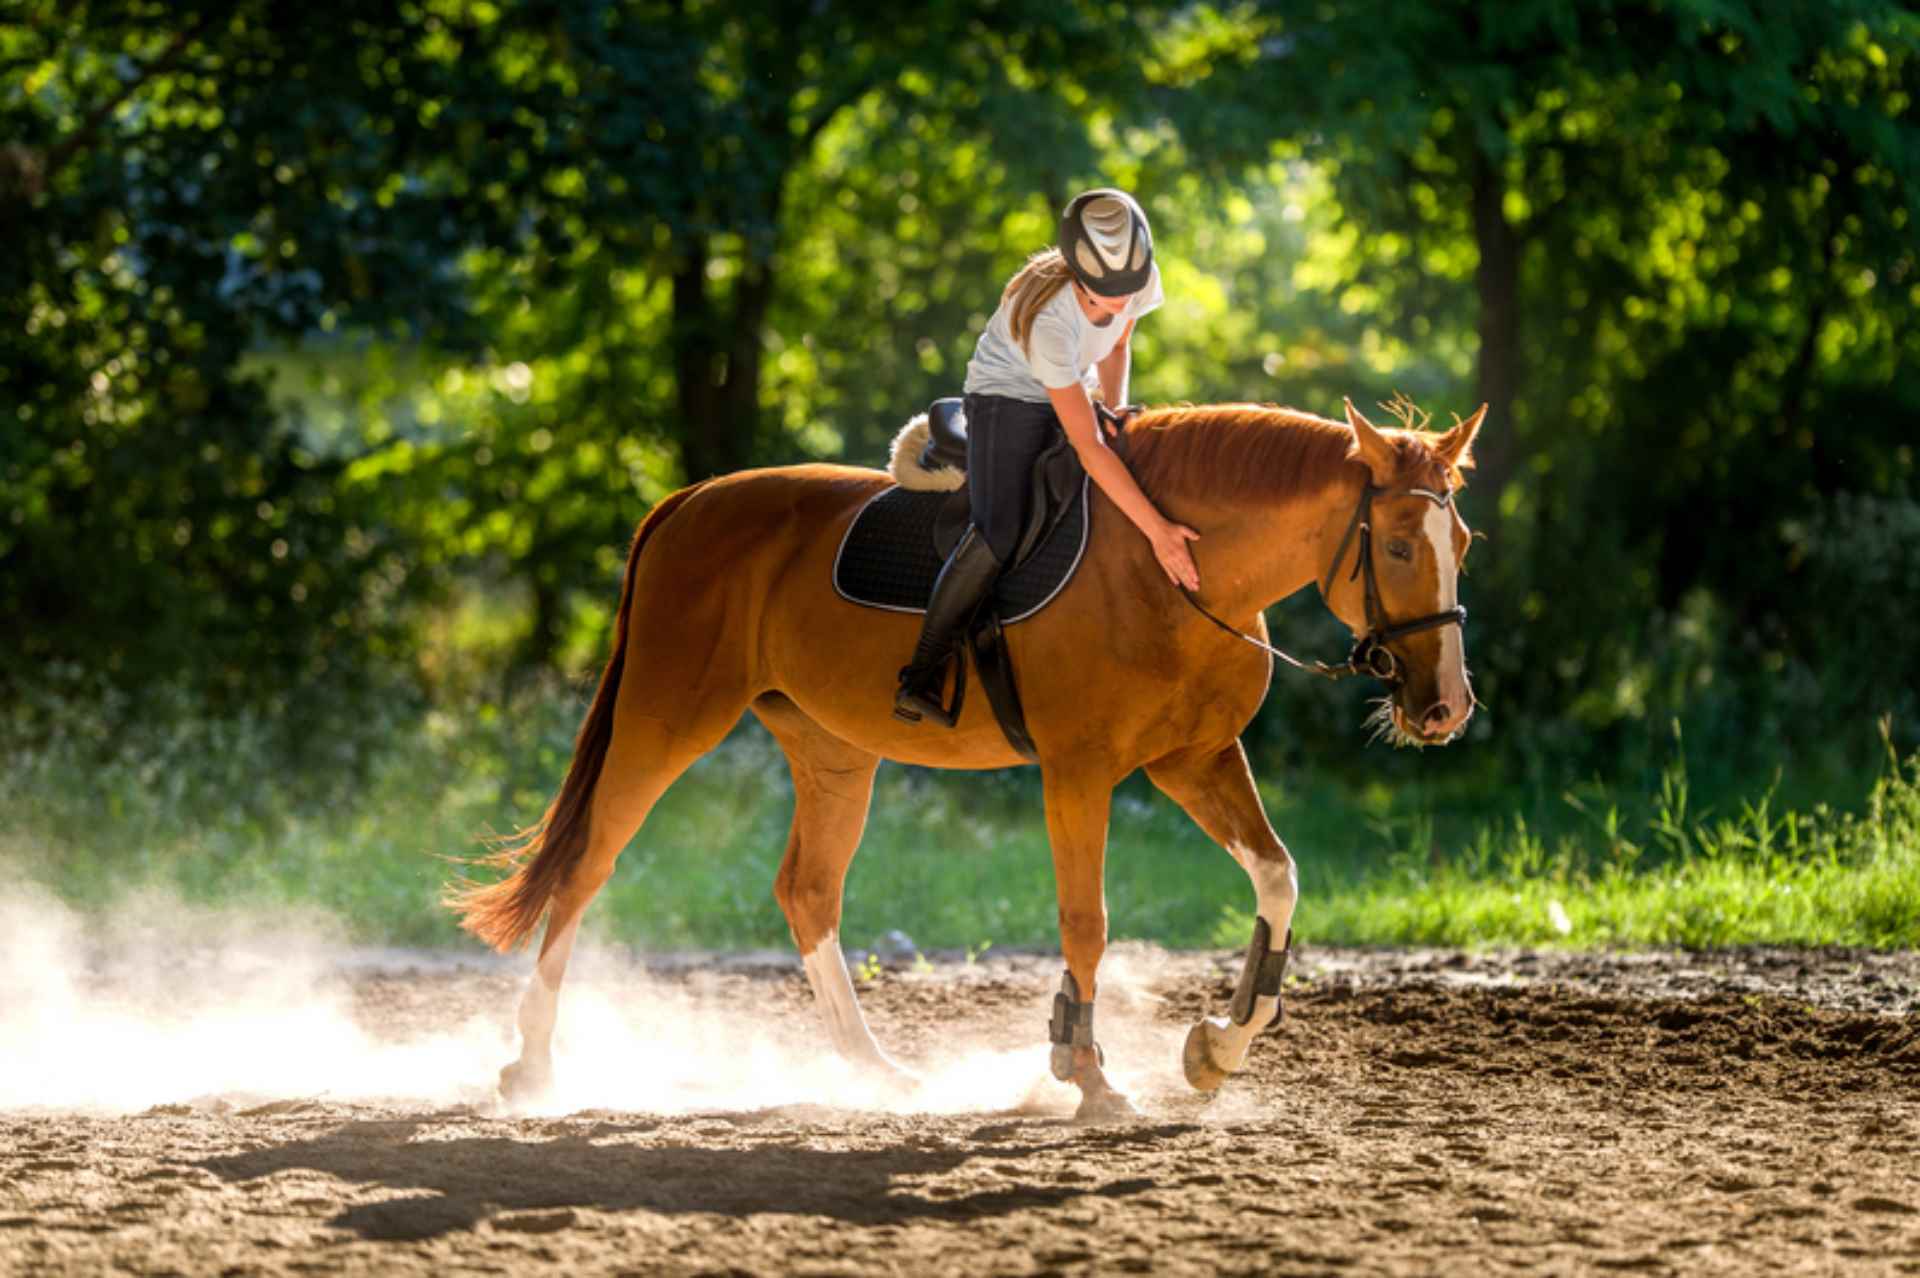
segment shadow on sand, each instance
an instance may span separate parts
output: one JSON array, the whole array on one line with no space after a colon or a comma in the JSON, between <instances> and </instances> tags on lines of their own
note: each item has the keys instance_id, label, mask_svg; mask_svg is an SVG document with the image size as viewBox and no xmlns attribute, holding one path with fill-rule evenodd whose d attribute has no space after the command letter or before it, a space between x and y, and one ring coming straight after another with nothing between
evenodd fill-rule
<instances>
[{"instance_id":1,"label":"shadow on sand","mask_svg":"<svg viewBox=\"0 0 1920 1278\"><path fill-rule=\"evenodd\" d=\"M983 1191L946 1193L901 1182L948 1173L977 1157L1016 1161L1058 1145L1000 1142L1023 1131L1029 1138L1064 1124L1004 1124L980 1128L981 1140L960 1147L835 1150L808 1146L805 1132L733 1133L734 1146L625 1142L662 1126L657 1120L601 1122L546 1141L486 1135L434 1138L432 1121L349 1121L321 1136L197 1163L228 1182L243 1182L299 1169L332 1175L352 1187L426 1191L422 1196L353 1206L327 1223L371 1240L422 1240L469 1228L490 1217L576 1208L612 1212L753 1214L772 1213L818 1216L863 1225L924 1219L960 1221L1055 1206L1081 1197L1129 1197L1153 1188L1151 1180L1045 1185L1019 1184ZM1111 1139L1082 1131L1082 1138ZM1130 1139L1152 1138L1135 1130Z\"/></svg>"}]
</instances>

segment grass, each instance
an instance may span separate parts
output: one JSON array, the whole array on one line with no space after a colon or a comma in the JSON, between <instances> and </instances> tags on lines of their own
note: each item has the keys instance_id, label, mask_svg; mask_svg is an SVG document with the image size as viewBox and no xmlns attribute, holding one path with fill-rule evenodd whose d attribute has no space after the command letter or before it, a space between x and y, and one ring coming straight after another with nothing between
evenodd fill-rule
<instances>
[{"instance_id":1,"label":"grass","mask_svg":"<svg viewBox=\"0 0 1920 1278\"><path fill-rule=\"evenodd\" d=\"M1888 763L1851 811L1783 805L1778 779L1701 807L1677 741L1670 764L1644 793L1592 783L1551 797L1460 782L1352 788L1314 777L1265 789L1268 811L1301 865L1300 935L1320 942L1551 945L1779 943L1909 947L1920 934L1920 755ZM469 944L436 900L483 835L535 818L565 770L580 704L552 694L456 716L442 712L375 725L373 753L289 780L261 774L262 735L245 722L203 722L186 713L128 736L76 730L55 741L0 752L0 859L78 907L103 907L132 891L163 887L194 903L296 906L330 912L359 940L412 945ZM1055 895L1037 784L1032 772L943 775L886 764L848 888L842 938L856 950L897 929L926 951L1055 945ZM781 946L789 940L769 889L785 845L792 790L776 745L751 723L689 772L658 807L589 916L600 935L643 948ZM1253 898L1244 873L1179 811L1137 776L1115 793L1106 882L1113 934L1179 946L1244 944Z\"/></svg>"},{"instance_id":2,"label":"grass","mask_svg":"<svg viewBox=\"0 0 1920 1278\"><path fill-rule=\"evenodd\" d=\"M1467 945L1492 940L1519 944L1724 946L1757 943L1901 948L1920 944L1920 753L1902 762L1888 741L1885 771L1870 787L1862 812L1838 812L1822 804L1807 812L1778 809L1773 785L1724 816L1692 813L1685 760L1682 754L1664 771L1637 839L1617 803L1595 804L1593 795L1567 795L1569 806L1591 819L1587 832L1548 841L1519 821L1484 826L1468 845L1450 857L1415 839L1396 851L1385 869L1300 908L1298 925L1309 934L1366 943ZM1213 939L1232 944L1252 919L1230 909Z\"/></svg>"}]
</instances>

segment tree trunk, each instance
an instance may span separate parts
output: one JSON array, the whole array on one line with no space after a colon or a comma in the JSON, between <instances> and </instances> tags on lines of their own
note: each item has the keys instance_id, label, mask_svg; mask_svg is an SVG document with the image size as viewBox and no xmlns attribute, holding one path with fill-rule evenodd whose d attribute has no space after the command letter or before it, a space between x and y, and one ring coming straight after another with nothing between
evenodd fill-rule
<instances>
[{"instance_id":1,"label":"tree trunk","mask_svg":"<svg viewBox=\"0 0 1920 1278\"><path fill-rule=\"evenodd\" d=\"M719 322L708 287L708 242L704 236L689 236L687 247L674 272L670 328L679 412L678 429L686 480L692 482L723 472L725 467L715 441L716 424L722 416L718 402L720 386L726 374L725 361L719 346Z\"/></svg>"},{"instance_id":2,"label":"tree trunk","mask_svg":"<svg viewBox=\"0 0 1920 1278\"><path fill-rule=\"evenodd\" d=\"M719 410L723 427L718 432L723 469L737 470L759 461L761 412L759 399L766 322L774 287L774 272L770 260L749 263L735 282L732 300L726 374L721 386Z\"/></svg>"},{"instance_id":3,"label":"tree trunk","mask_svg":"<svg viewBox=\"0 0 1920 1278\"><path fill-rule=\"evenodd\" d=\"M688 483L741 469L754 463L760 423L759 395L766 320L775 284L771 261L750 261L736 278L727 306L718 306L709 291L706 242L698 238L673 278L673 348L679 405L683 465Z\"/></svg>"},{"instance_id":4,"label":"tree trunk","mask_svg":"<svg viewBox=\"0 0 1920 1278\"><path fill-rule=\"evenodd\" d=\"M1480 343L1476 398L1488 405L1488 425L1475 442L1476 484L1497 498L1485 517L1497 517L1497 499L1512 477L1519 451L1512 411L1519 382L1519 272L1521 241L1504 212L1505 181L1494 160L1477 147L1473 157L1472 211L1479 256L1475 280L1479 306L1478 329Z\"/></svg>"},{"instance_id":5,"label":"tree trunk","mask_svg":"<svg viewBox=\"0 0 1920 1278\"><path fill-rule=\"evenodd\" d=\"M563 600L557 585L546 572L535 571L530 576L534 596L531 621L528 632L512 655L509 673L510 683L518 682L517 676L550 668L564 629Z\"/></svg>"}]
</instances>

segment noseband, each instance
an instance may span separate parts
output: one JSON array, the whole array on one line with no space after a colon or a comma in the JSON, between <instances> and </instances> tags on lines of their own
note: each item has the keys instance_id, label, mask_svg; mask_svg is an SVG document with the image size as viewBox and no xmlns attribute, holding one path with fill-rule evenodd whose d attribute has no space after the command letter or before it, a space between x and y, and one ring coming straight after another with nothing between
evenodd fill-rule
<instances>
[{"instance_id":1,"label":"noseband","mask_svg":"<svg viewBox=\"0 0 1920 1278\"><path fill-rule=\"evenodd\" d=\"M1359 551L1349 580L1361 575L1367 630L1356 642L1344 664L1299 661L1280 649L1238 630L1216 617L1182 586L1182 593L1189 603L1218 627L1301 670L1331 679L1368 674L1393 688L1403 681L1399 662L1387 644L1405 636L1452 623L1464 627L1467 613L1463 605L1395 624L1391 623L1379 598L1371 537L1371 506L1374 498L1388 491L1369 482L1365 484L1355 510L1321 585L1323 597L1330 599L1333 580L1357 534ZM1421 488L1407 488L1403 495L1421 496L1444 508L1452 508L1453 491L1439 492Z\"/></svg>"}]
</instances>

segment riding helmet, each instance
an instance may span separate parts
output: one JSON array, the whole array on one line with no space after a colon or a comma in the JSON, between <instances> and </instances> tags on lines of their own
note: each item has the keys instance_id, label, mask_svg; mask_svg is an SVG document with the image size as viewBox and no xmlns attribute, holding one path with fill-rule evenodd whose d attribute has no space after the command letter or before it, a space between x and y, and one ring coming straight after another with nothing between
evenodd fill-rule
<instances>
[{"instance_id":1,"label":"riding helmet","mask_svg":"<svg viewBox=\"0 0 1920 1278\"><path fill-rule=\"evenodd\" d=\"M1104 188L1082 192L1071 200L1061 218L1059 247L1072 274L1088 290L1107 297L1127 296L1147 287L1152 267L1152 239L1146 216L1134 198L1118 189Z\"/></svg>"}]
</instances>

